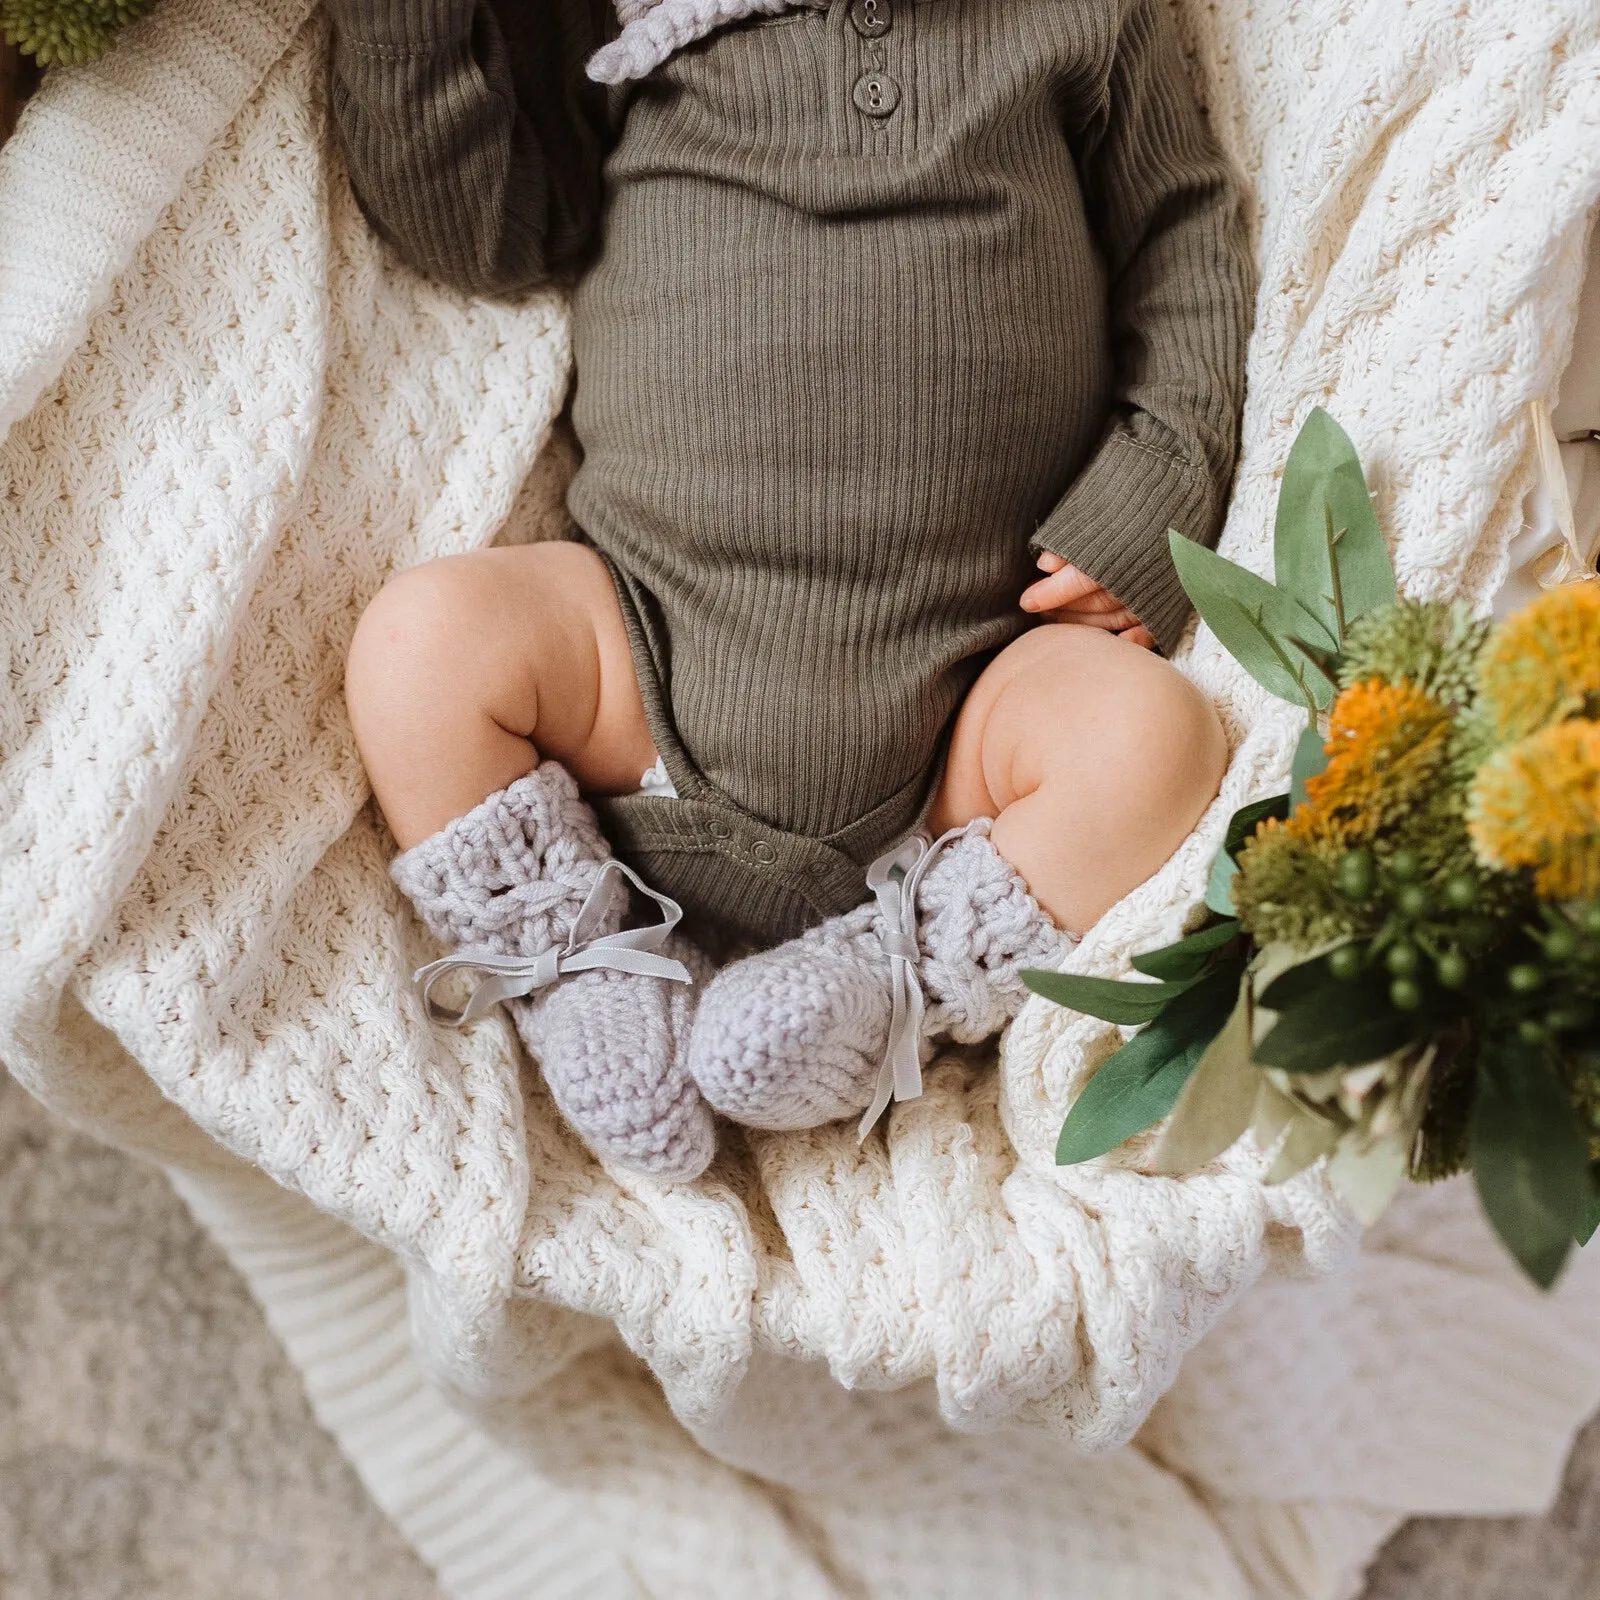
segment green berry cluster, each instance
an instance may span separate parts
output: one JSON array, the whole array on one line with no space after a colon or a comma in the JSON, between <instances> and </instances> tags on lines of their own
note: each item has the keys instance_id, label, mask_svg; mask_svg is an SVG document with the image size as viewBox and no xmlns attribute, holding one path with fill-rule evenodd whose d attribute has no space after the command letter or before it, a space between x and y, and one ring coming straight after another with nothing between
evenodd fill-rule
<instances>
[{"instance_id":1,"label":"green berry cluster","mask_svg":"<svg viewBox=\"0 0 1600 1600\"><path fill-rule=\"evenodd\" d=\"M1335 876L1339 892L1356 905L1382 916L1376 935L1344 944L1329 953L1328 969L1335 978L1354 983L1381 969L1393 1008L1408 1013L1427 1008L1443 1017L1476 1014L1482 1023L1515 1031L1522 1043L1566 1047L1591 1041L1600 1009L1600 901L1567 908L1541 906L1542 925L1532 928L1499 922L1484 913L1486 882L1468 871L1427 878L1417 852L1401 848L1380 864L1369 850L1348 851L1338 862Z\"/></svg>"},{"instance_id":2,"label":"green berry cluster","mask_svg":"<svg viewBox=\"0 0 1600 1600\"><path fill-rule=\"evenodd\" d=\"M1382 916L1380 928L1372 938L1342 945L1330 954L1329 967L1335 977L1353 982L1380 962L1389 979L1389 999L1396 1009L1415 1012L1427 1002L1430 986L1455 994L1465 989L1472 978L1475 962L1496 940L1496 924L1482 912L1486 886L1476 874L1458 871L1428 878L1422 856L1414 849L1400 848L1382 863L1368 850L1348 851L1336 864L1335 879L1338 890L1353 905Z\"/></svg>"}]
</instances>

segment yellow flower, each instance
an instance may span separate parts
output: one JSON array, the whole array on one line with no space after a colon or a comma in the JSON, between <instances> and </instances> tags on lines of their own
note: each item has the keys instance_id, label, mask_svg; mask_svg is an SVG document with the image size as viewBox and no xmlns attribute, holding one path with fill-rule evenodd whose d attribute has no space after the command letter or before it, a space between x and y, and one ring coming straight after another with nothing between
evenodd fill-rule
<instances>
[{"instance_id":1,"label":"yellow flower","mask_svg":"<svg viewBox=\"0 0 1600 1600\"><path fill-rule=\"evenodd\" d=\"M1448 709L1412 684L1369 680L1352 685L1339 695L1331 709L1326 770L1306 782L1306 799L1285 826L1289 836L1309 843L1346 849L1369 842L1384 828L1411 809L1435 787L1448 753L1452 717Z\"/></svg>"},{"instance_id":2,"label":"yellow flower","mask_svg":"<svg viewBox=\"0 0 1600 1600\"><path fill-rule=\"evenodd\" d=\"M1497 753L1479 770L1470 792L1468 825L1474 847L1485 865L1510 869L1533 867L1537 891L1547 898L1600 897L1600 723L1576 720L1549 727Z\"/></svg>"},{"instance_id":3,"label":"yellow flower","mask_svg":"<svg viewBox=\"0 0 1600 1600\"><path fill-rule=\"evenodd\" d=\"M1495 746L1506 745L1586 710L1587 698L1600 694L1600 582L1581 582L1550 590L1495 628L1478 666L1480 702Z\"/></svg>"}]
</instances>

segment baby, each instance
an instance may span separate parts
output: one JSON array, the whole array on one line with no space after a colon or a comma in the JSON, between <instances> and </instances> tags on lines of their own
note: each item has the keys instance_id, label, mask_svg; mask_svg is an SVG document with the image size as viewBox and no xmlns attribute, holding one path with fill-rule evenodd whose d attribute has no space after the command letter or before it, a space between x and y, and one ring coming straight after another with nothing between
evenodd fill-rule
<instances>
[{"instance_id":1,"label":"baby","mask_svg":"<svg viewBox=\"0 0 1600 1600\"><path fill-rule=\"evenodd\" d=\"M348 662L347 704L376 796L402 850L393 874L430 928L491 977L478 1002L504 998L570 1124L606 1160L672 1180L696 1177L713 1154L711 1109L758 1128L813 1127L915 1089L918 1056L937 1036L972 1041L998 1030L1022 1003L1019 968L1058 965L1073 936L1163 863L1216 794L1227 757L1223 733L1204 698L1152 649L1176 644L1189 612L1167 551L1167 528L1213 542L1233 467L1252 282L1237 189L1193 99L1164 0L617 0L464 0L334 0L333 106L357 195L376 228L418 269L484 294L573 281L574 427L584 453L568 502L584 541L487 550L422 566L391 582L363 616ZM710 937L763 947L717 972L683 933L626 927L628 878Z\"/></svg>"}]
</instances>

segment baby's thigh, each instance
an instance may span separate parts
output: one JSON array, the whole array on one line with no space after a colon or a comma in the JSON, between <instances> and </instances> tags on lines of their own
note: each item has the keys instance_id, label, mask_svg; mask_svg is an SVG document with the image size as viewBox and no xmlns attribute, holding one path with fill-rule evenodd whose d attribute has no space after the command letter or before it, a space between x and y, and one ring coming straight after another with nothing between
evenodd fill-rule
<instances>
[{"instance_id":1,"label":"baby's thigh","mask_svg":"<svg viewBox=\"0 0 1600 1600\"><path fill-rule=\"evenodd\" d=\"M535 743L539 753L571 765L581 784L595 789L632 788L653 757L624 623L609 570L593 550L573 542L553 542L480 551L433 561L400 574L381 591L360 620L347 667L347 695L359 737L362 723L384 718L446 729L476 717Z\"/></svg>"},{"instance_id":2,"label":"baby's thigh","mask_svg":"<svg viewBox=\"0 0 1600 1600\"><path fill-rule=\"evenodd\" d=\"M1175 816L1190 820L1213 798L1227 763L1227 746L1219 721L1205 697L1170 664L1149 651L1094 627L1049 623L1030 630L995 658L980 676L959 713L934 820L950 827L980 815L995 816L1046 788L1073 823L1105 826L1109 836L1150 826L1165 830Z\"/></svg>"}]
</instances>

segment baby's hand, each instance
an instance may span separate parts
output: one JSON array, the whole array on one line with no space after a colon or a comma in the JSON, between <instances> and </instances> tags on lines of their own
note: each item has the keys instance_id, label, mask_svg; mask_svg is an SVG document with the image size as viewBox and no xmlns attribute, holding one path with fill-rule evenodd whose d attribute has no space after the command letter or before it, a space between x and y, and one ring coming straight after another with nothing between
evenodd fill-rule
<instances>
[{"instance_id":1,"label":"baby's hand","mask_svg":"<svg viewBox=\"0 0 1600 1600\"><path fill-rule=\"evenodd\" d=\"M1082 624L1113 631L1123 638L1148 649L1155 649L1155 640L1130 609L1096 581L1052 552L1042 552L1038 559L1038 567L1048 575L1027 588L1020 599L1021 609L1043 615L1053 622Z\"/></svg>"}]
</instances>

